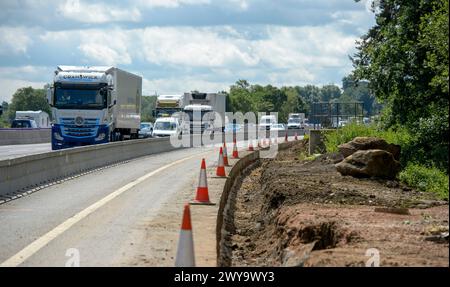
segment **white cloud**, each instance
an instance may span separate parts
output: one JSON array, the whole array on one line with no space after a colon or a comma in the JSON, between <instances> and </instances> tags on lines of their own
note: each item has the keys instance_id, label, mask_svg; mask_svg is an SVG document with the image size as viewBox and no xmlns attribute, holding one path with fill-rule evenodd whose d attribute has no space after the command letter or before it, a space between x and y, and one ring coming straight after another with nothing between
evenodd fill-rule
<instances>
[{"instance_id":1,"label":"white cloud","mask_svg":"<svg viewBox=\"0 0 450 287\"><path fill-rule=\"evenodd\" d=\"M11 102L12 96L17 90L17 89L30 86L34 88L43 88L46 83L45 82L35 81L20 80L16 79L0 78L0 86L2 87L0 91L0 103L3 101Z\"/></svg>"},{"instance_id":2,"label":"white cloud","mask_svg":"<svg viewBox=\"0 0 450 287\"><path fill-rule=\"evenodd\" d=\"M162 94L179 94L195 90L198 90L206 92L216 92L224 90L225 91L229 90L229 87L232 83L221 81L214 81L202 78L198 76L186 76L182 77L175 77L161 78L149 80L145 78L143 80L143 95L154 95L155 93Z\"/></svg>"},{"instance_id":3,"label":"white cloud","mask_svg":"<svg viewBox=\"0 0 450 287\"><path fill-rule=\"evenodd\" d=\"M92 23L102 23L109 22L128 21L137 22L141 20L141 14L138 8L134 7L129 8L117 7L104 3L95 3L97 4L86 3L80 0L67 0L59 5L58 11L65 17L79 22Z\"/></svg>"},{"instance_id":4,"label":"white cloud","mask_svg":"<svg viewBox=\"0 0 450 287\"><path fill-rule=\"evenodd\" d=\"M268 38L254 42L254 49L263 62L267 63L277 68L291 69L297 67L308 68L329 67L336 67L348 64L348 60L347 55L351 53L355 43L356 37L343 34L333 27L329 26L309 27L290 27L272 26L268 28Z\"/></svg>"},{"instance_id":5,"label":"white cloud","mask_svg":"<svg viewBox=\"0 0 450 287\"><path fill-rule=\"evenodd\" d=\"M145 59L149 62L162 65L166 64L175 65L183 65L195 67L218 67L227 65L244 66L253 66L260 62L258 58L252 55L252 51L247 44L248 40L221 36L214 30L218 28L167 27L153 27L144 29L142 34L143 40L143 52Z\"/></svg>"},{"instance_id":6,"label":"white cloud","mask_svg":"<svg viewBox=\"0 0 450 287\"><path fill-rule=\"evenodd\" d=\"M17 89L30 86L34 88L43 88L46 83L51 82L53 75L53 68L42 66L31 66L27 66L11 67L0 67L0 102L5 101L10 102L13 94L15 93Z\"/></svg>"},{"instance_id":7,"label":"white cloud","mask_svg":"<svg viewBox=\"0 0 450 287\"><path fill-rule=\"evenodd\" d=\"M138 1L134 1L134 2L137 6L154 8L156 7L171 8L175 8L179 7L183 5L199 5L210 4L210 0L136 0Z\"/></svg>"},{"instance_id":8,"label":"white cloud","mask_svg":"<svg viewBox=\"0 0 450 287\"><path fill-rule=\"evenodd\" d=\"M4 55L13 54L26 54L28 46L32 43L31 37L27 34L31 32L27 29L20 27L8 27L0 26L0 54L6 54Z\"/></svg>"}]
</instances>

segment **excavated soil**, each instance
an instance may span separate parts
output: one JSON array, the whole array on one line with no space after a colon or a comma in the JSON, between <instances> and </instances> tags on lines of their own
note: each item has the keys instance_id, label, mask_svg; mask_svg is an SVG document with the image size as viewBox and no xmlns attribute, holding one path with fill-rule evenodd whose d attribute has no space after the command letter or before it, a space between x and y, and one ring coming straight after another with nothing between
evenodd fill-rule
<instances>
[{"instance_id":1,"label":"excavated soil","mask_svg":"<svg viewBox=\"0 0 450 287\"><path fill-rule=\"evenodd\" d=\"M264 159L246 176L238 187L234 212L234 225L230 245L232 250L231 261L233 266L356 266L377 265L377 258L380 266L449 266L449 248L448 239L443 239L438 236L448 231L449 202L438 200L433 194L420 192L403 185L397 181L376 179L362 179L341 176L334 167L337 155L323 155L313 160L303 160L307 143L302 141L288 150L280 152L275 159Z\"/></svg>"}]
</instances>

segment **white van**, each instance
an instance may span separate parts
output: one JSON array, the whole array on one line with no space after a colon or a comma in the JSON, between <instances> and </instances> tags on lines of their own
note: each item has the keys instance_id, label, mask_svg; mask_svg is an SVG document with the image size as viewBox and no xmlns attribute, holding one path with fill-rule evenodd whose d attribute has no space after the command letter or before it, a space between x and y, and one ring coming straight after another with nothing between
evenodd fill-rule
<instances>
[{"instance_id":1,"label":"white van","mask_svg":"<svg viewBox=\"0 0 450 287\"><path fill-rule=\"evenodd\" d=\"M275 116L276 115L264 115L260 117L259 126L260 129L270 130L270 128L273 124L277 124L277 120Z\"/></svg>"},{"instance_id":2,"label":"white van","mask_svg":"<svg viewBox=\"0 0 450 287\"><path fill-rule=\"evenodd\" d=\"M155 122L153 129L153 137L165 137L175 135L177 136L181 134L181 129L178 118L168 117L161 117L163 118L158 118Z\"/></svg>"}]
</instances>

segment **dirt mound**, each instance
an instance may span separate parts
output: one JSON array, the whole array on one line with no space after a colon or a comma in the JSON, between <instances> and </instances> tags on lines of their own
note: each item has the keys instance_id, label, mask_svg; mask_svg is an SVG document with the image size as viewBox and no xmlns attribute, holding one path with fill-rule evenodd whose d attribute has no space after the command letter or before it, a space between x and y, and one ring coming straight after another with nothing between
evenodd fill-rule
<instances>
[{"instance_id":1,"label":"dirt mound","mask_svg":"<svg viewBox=\"0 0 450 287\"><path fill-rule=\"evenodd\" d=\"M237 194L234 218L234 231L231 238L232 262L233 266L364 266L368 259L365 252L375 247L380 253L380 266L448 266L448 241L443 244L425 240L426 236L423 231L435 226L448 226L448 203L437 200L434 195L413 190L395 181L389 180L346 177L339 174L334 166L337 155L323 155L311 161L302 160L307 146L304 142L300 142L290 149L280 152L275 159L265 159L244 179ZM401 214L375 211L375 206L380 207L410 208L407 214ZM394 210L388 208L378 210Z\"/></svg>"}]
</instances>

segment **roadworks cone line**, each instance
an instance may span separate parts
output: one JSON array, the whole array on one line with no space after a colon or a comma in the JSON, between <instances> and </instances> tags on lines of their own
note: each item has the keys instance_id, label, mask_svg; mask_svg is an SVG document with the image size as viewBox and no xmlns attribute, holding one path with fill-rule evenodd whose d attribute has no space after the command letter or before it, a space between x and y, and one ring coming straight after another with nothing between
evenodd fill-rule
<instances>
[{"instance_id":1,"label":"roadworks cone line","mask_svg":"<svg viewBox=\"0 0 450 287\"><path fill-rule=\"evenodd\" d=\"M197 192L195 200L191 202L191 204L200 205L214 205L214 203L211 203L209 199L208 189L207 182L206 168L205 159L202 159L201 168L199 178L199 183L197 188Z\"/></svg>"},{"instance_id":2,"label":"roadworks cone line","mask_svg":"<svg viewBox=\"0 0 450 287\"><path fill-rule=\"evenodd\" d=\"M219 156L218 165L216 171L216 175L220 177L226 177L224 164L223 151L222 147L221 147L219 152Z\"/></svg>"},{"instance_id":3,"label":"roadworks cone line","mask_svg":"<svg viewBox=\"0 0 450 287\"><path fill-rule=\"evenodd\" d=\"M175 267L195 267L195 261L194 248L192 228L191 221L189 204L186 204L184 207L183 217L182 222L179 239L178 246L175 263Z\"/></svg>"}]
</instances>

